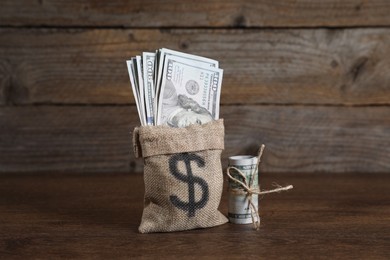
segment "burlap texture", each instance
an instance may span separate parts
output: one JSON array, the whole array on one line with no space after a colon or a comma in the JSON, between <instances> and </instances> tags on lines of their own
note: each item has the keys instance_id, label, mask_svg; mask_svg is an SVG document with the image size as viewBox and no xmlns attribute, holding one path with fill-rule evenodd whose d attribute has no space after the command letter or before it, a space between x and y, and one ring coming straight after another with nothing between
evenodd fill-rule
<instances>
[{"instance_id":1,"label":"burlap texture","mask_svg":"<svg viewBox=\"0 0 390 260\"><path fill-rule=\"evenodd\" d=\"M221 153L224 148L224 131L223 120L218 120L202 125L194 125L184 128L173 128L166 126L145 126L136 128L133 137L134 150L137 157L144 157L144 172L145 192L144 209L140 226L138 231L143 233L176 231L210 227L220 225L227 222L227 218L218 211L223 185L223 179L221 163Z\"/></svg>"}]
</instances>

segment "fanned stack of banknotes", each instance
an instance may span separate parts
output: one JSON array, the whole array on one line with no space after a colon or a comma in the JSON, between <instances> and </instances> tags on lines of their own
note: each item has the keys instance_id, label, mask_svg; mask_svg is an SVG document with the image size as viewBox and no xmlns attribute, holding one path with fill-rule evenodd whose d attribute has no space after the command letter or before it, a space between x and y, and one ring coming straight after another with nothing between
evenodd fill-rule
<instances>
[{"instance_id":1,"label":"fanned stack of banknotes","mask_svg":"<svg viewBox=\"0 0 390 260\"><path fill-rule=\"evenodd\" d=\"M191 124L203 124L219 118L219 113L220 97L223 74L223 70L219 68L219 64L216 60L163 48L152 52L144 52L140 55L127 60L127 66L131 85L140 119L141 125L168 125L172 127L185 127Z\"/></svg>"}]
</instances>

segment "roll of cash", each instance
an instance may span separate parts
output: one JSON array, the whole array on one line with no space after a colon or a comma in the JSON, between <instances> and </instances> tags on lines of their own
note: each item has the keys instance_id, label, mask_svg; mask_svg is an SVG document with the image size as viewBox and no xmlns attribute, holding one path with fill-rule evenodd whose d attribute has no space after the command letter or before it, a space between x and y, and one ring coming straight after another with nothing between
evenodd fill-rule
<instances>
[{"instance_id":1,"label":"roll of cash","mask_svg":"<svg viewBox=\"0 0 390 260\"><path fill-rule=\"evenodd\" d=\"M230 223L241 224L249 224L253 223L252 218L252 214L248 196L245 194L244 190L240 185L229 178L229 184L228 188L229 190L228 215ZM252 188L258 188L258 172L256 168L257 166L257 157L244 155L236 156L229 157L229 165L238 169L246 176L247 184ZM241 181L244 182L243 177L234 169L230 169L230 173L232 177ZM258 211L258 194L253 194L251 198L253 204ZM258 221L257 214L253 214L254 222Z\"/></svg>"}]
</instances>

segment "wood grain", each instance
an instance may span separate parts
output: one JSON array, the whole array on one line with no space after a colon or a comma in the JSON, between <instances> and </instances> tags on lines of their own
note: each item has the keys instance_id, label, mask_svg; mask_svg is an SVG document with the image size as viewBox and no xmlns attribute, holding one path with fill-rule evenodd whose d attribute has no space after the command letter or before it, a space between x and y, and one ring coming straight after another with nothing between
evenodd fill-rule
<instances>
[{"instance_id":1,"label":"wood grain","mask_svg":"<svg viewBox=\"0 0 390 260\"><path fill-rule=\"evenodd\" d=\"M218 0L190 2L186 1L172 0L167 1L139 0L128 1L124 0L114 0L109 3L93 0L72 1L50 0L31 1L25 0L2 0L0 4L0 25L13 26L65 26L96 26L151 27L264 27L278 26L286 27L351 26L390 26L390 3L385 0L373 0L369 1L351 0L338 1L334 0L321 1L305 0L261 1L247 0Z\"/></svg>"},{"instance_id":2,"label":"wood grain","mask_svg":"<svg viewBox=\"0 0 390 260\"><path fill-rule=\"evenodd\" d=\"M328 107L306 106L222 106L221 117L225 119L226 136L225 141L226 148L222 156L223 167L227 166L226 157L241 154L255 154L261 143L267 145L261 168L265 172L390 172L390 107ZM143 161L134 159L131 141L131 132L138 123L135 106L47 106L25 107L1 107L0 112L0 173L11 172L95 172L141 172Z\"/></svg>"},{"instance_id":3,"label":"wood grain","mask_svg":"<svg viewBox=\"0 0 390 260\"><path fill-rule=\"evenodd\" d=\"M94 29L0 29L0 104L134 104L125 63L126 59L143 51L166 47L217 59L224 70L222 104L335 104L357 105L390 104L390 56L390 29L310 29L282 30L215 30L203 29L199 30L179 29L150 30Z\"/></svg>"},{"instance_id":4,"label":"wood grain","mask_svg":"<svg viewBox=\"0 0 390 260\"><path fill-rule=\"evenodd\" d=\"M142 175L133 174L121 175L111 173L104 175L59 175L34 173L34 175L14 175L0 176L0 258L5 259L13 258L24 259L54 259L63 258L82 259L89 258L98 259L149 258L170 259L203 258L240 259L244 257L262 259L388 259L390 254L390 202L390 175L368 174L261 174L260 179L263 188L272 188L272 182L294 184L294 189L288 192L264 196L260 203L260 212L262 224L259 232L253 231L251 225L241 225L227 224L213 228L171 233L139 234L137 230L141 217L143 205L143 186ZM227 199L225 189L220 208L222 213L227 214Z\"/></svg>"}]
</instances>

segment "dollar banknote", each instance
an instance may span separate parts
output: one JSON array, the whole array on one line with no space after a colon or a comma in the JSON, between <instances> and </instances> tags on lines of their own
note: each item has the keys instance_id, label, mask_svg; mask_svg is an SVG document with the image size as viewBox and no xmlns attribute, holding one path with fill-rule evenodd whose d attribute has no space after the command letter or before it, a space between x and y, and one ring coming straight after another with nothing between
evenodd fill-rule
<instances>
[{"instance_id":1,"label":"dollar banknote","mask_svg":"<svg viewBox=\"0 0 390 260\"><path fill-rule=\"evenodd\" d=\"M145 95L145 99L146 119L146 123L149 125L154 125L154 106L155 93L154 82L154 69L155 53L147 52L143 52L142 60L143 70L143 79Z\"/></svg>"},{"instance_id":2,"label":"dollar banknote","mask_svg":"<svg viewBox=\"0 0 390 260\"><path fill-rule=\"evenodd\" d=\"M139 105L140 96L137 84L136 85L135 74L134 69L133 60L128 60L126 61L129 75L131 85L133 94L136 104L137 110L141 124L143 125L145 124L143 115L141 110L140 109L140 103Z\"/></svg>"},{"instance_id":3,"label":"dollar banknote","mask_svg":"<svg viewBox=\"0 0 390 260\"><path fill-rule=\"evenodd\" d=\"M164 69L165 59L168 57L177 57L181 58L186 59L188 63L196 65L203 66L218 68L219 64L219 62L215 60L208 58L202 57L197 55L189 54L172 50L164 48L157 50L158 64L156 72L156 81L155 85L157 86L157 91L156 95L159 96L160 89L162 81L162 74Z\"/></svg>"},{"instance_id":4,"label":"dollar banknote","mask_svg":"<svg viewBox=\"0 0 390 260\"><path fill-rule=\"evenodd\" d=\"M219 109L221 86L223 73L222 69L216 68L183 58L175 56L166 56L164 62L164 68L161 77L161 87L159 95L157 119L157 124L162 125L169 125L175 127L184 127L194 123L201 124L206 123L214 119L219 119Z\"/></svg>"},{"instance_id":5,"label":"dollar banknote","mask_svg":"<svg viewBox=\"0 0 390 260\"><path fill-rule=\"evenodd\" d=\"M223 70L219 68L219 62L209 58L163 48L152 52L143 52L142 55L138 55L127 61L127 65L132 89L141 123L143 125L167 125L175 127L184 127L195 123L202 124L219 118L219 105L222 82Z\"/></svg>"},{"instance_id":6,"label":"dollar banknote","mask_svg":"<svg viewBox=\"0 0 390 260\"><path fill-rule=\"evenodd\" d=\"M142 115L144 123L145 124L147 124L146 112L145 103L145 89L143 79L143 74L142 65L141 56L137 55L133 61L134 68L134 72L136 77L136 85L137 85L140 97L139 101L140 105L140 110L142 111Z\"/></svg>"}]
</instances>

